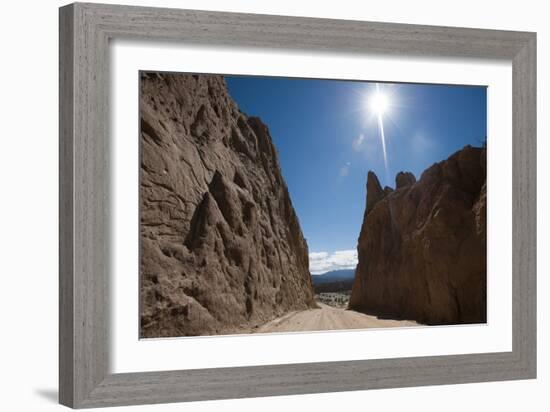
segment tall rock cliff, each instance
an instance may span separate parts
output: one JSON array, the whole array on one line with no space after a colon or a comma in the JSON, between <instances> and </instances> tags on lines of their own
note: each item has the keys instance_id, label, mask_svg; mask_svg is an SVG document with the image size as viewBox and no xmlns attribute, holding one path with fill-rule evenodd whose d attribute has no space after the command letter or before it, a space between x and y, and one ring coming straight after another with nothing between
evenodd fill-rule
<instances>
[{"instance_id":1,"label":"tall rock cliff","mask_svg":"<svg viewBox=\"0 0 550 412\"><path fill-rule=\"evenodd\" d=\"M429 324L486 323L486 149L467 146L445 160L428 168L417 182L411 173L399 173L396 178L396 190L382 189L376 176L373 172L368 173L366 209L358 243L358 263L349 306L355 310L403 319L410 319Z\"/></svg>"},{"instance_id":2,"label":"tall rock cliff","mask_svg":"<svg viewBox=\"0 0 550 412\"><path fill-rule=\"evenodd\" d=\"M258 118L248 117L240 111L229 95L223 76L142 73L140 81L140 127L141 157L140 180L140 333L142 337L159 337L230 333L265 322L287 312L315 306L308 260L308 250L279 165L278 156L267 128Z\"/></svg>"}]
</instances>

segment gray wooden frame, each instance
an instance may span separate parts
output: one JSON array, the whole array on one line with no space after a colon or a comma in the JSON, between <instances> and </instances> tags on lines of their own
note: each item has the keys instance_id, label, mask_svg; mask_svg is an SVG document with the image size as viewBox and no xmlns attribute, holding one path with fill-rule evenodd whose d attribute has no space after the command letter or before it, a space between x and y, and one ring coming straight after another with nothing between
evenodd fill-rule
<instances>
[{"instance_id":1,"label":"gray wooden frame","mask_svg":"<svg viewBox=\"0 0 550 412\"><path fill-rule=\"evenodd\" d=\"M245 14L76 3L60 8L60 296L59 375L60 403L76 408L296 394L412 386L536 378L536 368L536 42L536 33L441 27ZM513 62L513 347L511 352L372 360L120 374L109 374L108 329L108 195L109 191L108 96L109 40L114 38L176 41L206 45L233 45L254 47L347 52L504 59Z\"/></svg>"}]
</instances>

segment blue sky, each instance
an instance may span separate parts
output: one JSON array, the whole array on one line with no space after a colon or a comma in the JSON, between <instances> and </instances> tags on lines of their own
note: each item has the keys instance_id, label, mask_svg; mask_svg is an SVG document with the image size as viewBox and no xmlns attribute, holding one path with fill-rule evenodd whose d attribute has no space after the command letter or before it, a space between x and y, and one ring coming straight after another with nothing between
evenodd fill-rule
<instances>
[{"instance_id":1,"label":"blue sky","mask_svg":"<svg viewBox=\"0 0 550 412\"><path fill-rule=\"evenodd\" d=\"M309 247L311 272L316 273L337 269L353 267L356 261L356 246L365 206L365 186L368 170L374 170L382 185L395 186L395 175L400 171L410 171L418 178L427 167L444 159L467 144L480 147L486 136L486 87L379 83L285 78L237 76L225 76L229 92L242 111L251 116L259 116L268 127L279 154L282 171ZM386 163L384 158L377 111L372 102L377 92L384 96L389 107L380 115L385 135Z\"/></svg>"}]
</instances>

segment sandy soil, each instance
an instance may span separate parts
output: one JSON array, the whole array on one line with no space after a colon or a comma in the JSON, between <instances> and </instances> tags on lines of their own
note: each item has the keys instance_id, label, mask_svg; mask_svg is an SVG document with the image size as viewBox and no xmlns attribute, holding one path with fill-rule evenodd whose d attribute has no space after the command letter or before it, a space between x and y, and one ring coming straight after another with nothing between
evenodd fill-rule
<instances>
[{"instance_id":1,"label":"sandy soil","mask_svg":"<svg viewBox=\"0 0 550 412\"><path fill-rule=\"evenodd\" d=\"M304 311L293 312L272 321L255 329L255 333L303 331L332 330L377 328L415 326L419 324L413 321L384 319L350 310L341 309L318 303L320 309L312 309Z\"/></svg>"}]
</instances>

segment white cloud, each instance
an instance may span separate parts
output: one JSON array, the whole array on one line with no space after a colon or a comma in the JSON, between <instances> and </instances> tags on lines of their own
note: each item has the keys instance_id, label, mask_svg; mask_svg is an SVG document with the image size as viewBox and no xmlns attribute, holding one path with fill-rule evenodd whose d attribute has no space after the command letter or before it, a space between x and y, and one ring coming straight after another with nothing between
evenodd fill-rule
<instances>
[{"instance_id":1,"label":"white cloud","mask_svg":"<svg viewBox=\"0 0 550 412\"><path fill-rule=\"evenodd\" d=\"M377 160L382 153L382 149L378 135L375 133L367 133L365 132L358 135L352 142L352 148L355 152L363 154L369 162L373 162Z\"/></svg>"},{"instance_id":2,"label":"white cloud","mask_svg":"<svg viewBox=\"0 0 550 412\"><path fill-rule=\"evenodd\" d=\"M352 164L349 162L347 162L346 165L345 165L340 168L339 175L340 177L344 177L348 175L349 173L349 166Z\"/></svg>"},{"instance_id":3,"label":"white cloud","mask_svg":"<svg viewBox=\"0 0 550 412\"><path fill-rule=\"evenodd\" d=\"M324 251L320 252L311 252L309 255L310 272L313 274L321 274L332 270L351 269L355 269L358 261L356 250L341 250L330 253Z\"/></svg>"},{"instance_id":4,"label":"white cloud","mask_svg":"<svg viewBox=\"0 0 550 412\"><path fill-rule=\"evenodd\" d=\"M424 134L420 132L418 132L413 135L412 139L410 139L410 143L413 151L416 155L426 153L426 151L433 150L435 142Z\"/></svg>"},{"instance_id":5,"label":"white cloud","mask_svg":"<svg viewBox=\"0 0 550 412\"><path fill-rule=\"evenodd\" d=\"M326 252L311 252L310 254L309 252L309 257L310 261L313 259L324 259L328 257L328 253Z\"/></svg>"},{"instance_id":6,"label":"white cloud","mask_svg":"<svg viewBox=\"0 0 550 412\"><path fill-rule=\"evenodd\" d=\"M360 134L357 138L353 140L352 145L353 149L356 151L361 151L363 148L363 143L365 138L364 134Z\"/></svg>"}]
</instances>

